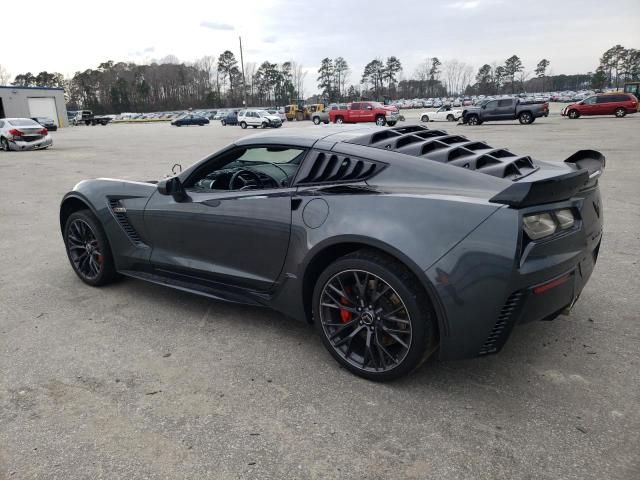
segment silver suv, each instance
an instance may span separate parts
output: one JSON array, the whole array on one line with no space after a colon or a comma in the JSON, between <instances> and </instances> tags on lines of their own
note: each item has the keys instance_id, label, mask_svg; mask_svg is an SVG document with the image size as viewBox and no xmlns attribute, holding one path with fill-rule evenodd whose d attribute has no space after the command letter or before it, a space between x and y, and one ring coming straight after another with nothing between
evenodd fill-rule
<instances>
[{"instance_id":1,"label":"silver suv","mask_svg":"<svg viewBox=\"0 0 640 480\"><path fill-rule=\"evenodd\" d=\"M238 124L244 129L251 125L254 128L267 128L269 127L278 128L282 126L282 121L278 115L273 115L264 110L256 109L241 110L238 115Z\"/></svg>"}]
</instances>

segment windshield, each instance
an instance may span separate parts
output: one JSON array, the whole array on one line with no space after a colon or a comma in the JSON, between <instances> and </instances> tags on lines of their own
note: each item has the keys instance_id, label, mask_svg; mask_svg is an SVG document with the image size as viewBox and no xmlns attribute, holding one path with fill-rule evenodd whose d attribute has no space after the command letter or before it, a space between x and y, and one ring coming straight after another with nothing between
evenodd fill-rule
<instances>
[{"instance_id":1,"label":"windshield","mask_svg":"<svg viewBox=\"0 0 640 480\"><path fill-rule=\"evenodd\" d=\"M13 120L8 121L9 125L20 127L41 127L38 123L32 120L28 119L15 119Z\"/></svg>"}]
</instances>

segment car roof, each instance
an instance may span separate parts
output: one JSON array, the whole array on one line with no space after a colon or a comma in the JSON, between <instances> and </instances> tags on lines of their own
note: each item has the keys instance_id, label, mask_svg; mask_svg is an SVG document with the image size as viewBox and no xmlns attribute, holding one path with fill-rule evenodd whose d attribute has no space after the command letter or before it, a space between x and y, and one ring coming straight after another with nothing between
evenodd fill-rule
<instances>
[{"instance_id":1,"label":"car roof","mask_svg":"<svg viewBox=\"0 0 640 480\"><path fill-rule=\"evenodd\" d=\"M356 125L350 126L340 125L326 125L328 126L317 128L288 128L285 130L270 130L266 132L247 136L239 140L236 144L241 146L266 143L283 144L294 144L300 146L311 147L320 140L325 140L335 142L341 142L349 140L353 138L385 129L383 127L379 127Z\"/></svg>"}]
</instances>

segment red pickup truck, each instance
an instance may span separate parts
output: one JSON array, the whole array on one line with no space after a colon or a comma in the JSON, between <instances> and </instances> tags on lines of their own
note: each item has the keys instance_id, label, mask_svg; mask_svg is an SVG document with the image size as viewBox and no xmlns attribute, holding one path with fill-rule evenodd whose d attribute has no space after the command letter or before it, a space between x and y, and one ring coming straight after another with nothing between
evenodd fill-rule
<instances>
[{"instance_id":1,"label":"red pickup truck","mask_svg":"<svg viewBox=\"0 0 640 480\"><path fill-rule=\"evenodd\" d=\"M380 126L388 125L393 127L399 119L399 112L396 106L386 106L378 102L354 102L347 105L347 109L330 110L329 115L330 121L334 123L350 123L373 122Z\"/></svg>"}]
</instances>

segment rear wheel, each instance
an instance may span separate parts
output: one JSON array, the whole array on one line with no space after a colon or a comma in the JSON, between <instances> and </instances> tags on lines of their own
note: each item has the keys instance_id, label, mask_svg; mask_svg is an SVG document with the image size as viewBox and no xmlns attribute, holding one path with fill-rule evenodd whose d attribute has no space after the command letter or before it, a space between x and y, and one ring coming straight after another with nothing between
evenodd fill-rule
<instances>
[{"instance_id":1,"label":"rear wheel","mask_svg":"<svg viewBox=\"0 0 640 480\"><path fill-rule=\"evenodd\" d=\"M617 118L621 118L625 116L626 114L627 113L625 108L620 107L615 110L615 115Z\"/></svg>"},{"instance_id":2,"label":"rear wheel","mask_svg":"<svg viewBox=\"0 0 640 480\"><path fill-rule=\"evenodd\" d=\"M381 115L380 115L378 116L377 116L375 121L376 125L380 126L384 126L386 123L385 117Z\"/></svg>"},{"instance_id":3,"label":"rear wheel","mask_svg":"<svg viewBox=\"0 0 640 480\"><path fill-rule=\"evenodd\" d=\"M246 121L245 123L244 121L240 123L240 125L242 129L246 129L247 127Z\"/></svg>"},{"instance_id":4,"label":"rear wheel","mask_svg":"<svg viewBox=\"0 0 640 480\"><path fill-rule=\"evenodd\" d=\"M342 124L344 120L343 121L343 117L339 116L338 115L335 119L335 123L338 124Z\"/></svg>"},{"instance_id":5,"label":"rear wheel","mask_svg":"<svg viewBox=\"0 0 640 480\"><path fill-rule=\"evenodd\" d=\"M262 128L265 129L269 126L268 125L266 122L263 122L261 125Z\"/></svg>"},{"instance_id":6,"label":"rear wheel","mask_svg":"<svg viewBox=\"0 0 640 480\"><path fill-rule=\"evenodd\" d=\"M521 112L518 117L520 123L524 125L533 123L534 119L533 115L529 112Z\"/></svg>"},{"instance_id":7,"label":"rear wheel","mask_svg":"<svg viewBox=\"0 0 640 480\"><path fill-rule=\"evenodd\" d=\"M0 150L2 150L8 152L10 151L10 149L8 141L6 138L2 137L1 139L0 137Z\"/></svg>"},{"instance_id":8,"label":"rear wheel","mask_svg":"<svg viewBox=\"0 0 640 480\"><path fill-rule=\"evenodd\" d=\"M226 126L226 121L225 120L221 120L221 122L222 126Z\"/></svg>"},{"instance_id":9,"label":"rear wheel","mask_svg":"<svg viewBox=\"0 0 640 480\"><path fill-rule=\"evenodd\" d=\"M455 119L454 115L449 114L446 118L447 118L447 121L451 122L455 121Z\"/></svg>"},{"instance_id":10,"label":"rear wheel","mask_svg":"<svg viewBox=\"0 0 640 480\"><path fill-rule=\"evenodd\" d=\"M571 109L568 113L569 118L574 119L575 119L579 118L580 114L577 110Z\"/></svg>"},{"instance_id":11,"label":"rear wheel","mask_svg":"<svg viewBox=\"0 0 640 480\"><path fill-rule=\"evenodd\" d=\"M70 215L65 223L64 232L64 238L67 254L72 267L82 281L92 286L98 286L107 284L113 281L117 275L109 243L102 227L96 217L88 210L81 210Z\"/></svg>"},{"instance_id":12,"label":"rear wheel","mask_svg":"<svg viewBox=\"0 0 640 480\"><path fill-rule=\"evenodd\" d=\"M421 122L425 122L426 123L430 121L428 115L422 115L421 120Z\"/></svg>"},{"instance_id":13,"label":"rear wheel","mask_svg":"<svg viewBox=\"0 0 640 480\"><path fill-rule=\"evenodd\" d=\"M434 349L436 338L433 309L426 293L413 275L405 266L384 254L370 250L360 250L336 260L319 277L314 290L313 301L314 321L325 346L336 360L354 374L372 380L382 381L395 379L408 373L420 365Z\"/></svg>"},{"instance_id":14,"label":"rear wheel","mask_svg":"<svg viewBox=\"0 0 640 480\"><path fill-rule=\"evenodd\" d=\"M313 118L313 122L315 125L319 125L321 123L320 118L316 116L316 117Z\"/></svg>"}]
</instances>

